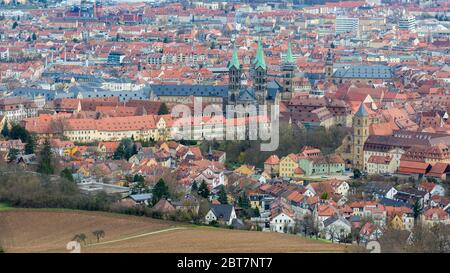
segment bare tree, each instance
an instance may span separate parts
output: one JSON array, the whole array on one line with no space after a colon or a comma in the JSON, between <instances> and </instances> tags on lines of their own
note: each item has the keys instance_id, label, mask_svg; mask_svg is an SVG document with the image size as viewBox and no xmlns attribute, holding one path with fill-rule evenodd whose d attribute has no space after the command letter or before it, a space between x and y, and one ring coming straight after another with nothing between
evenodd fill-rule
<instances>
[{"instance_id":1,"label":"bare tree","mask_svg":"<svg viewBox=\"0 0 450 273\"><path fill-rule=\"evenodd\" d=\"M95 237L97 238L97 242L99 242L100 238L104 238L105 236L105 232L102 230L96 230L92 232Z\"/></svg>"},{"instance_id":2,"label":"bare tree","mask_svg":"<svg viewBox=\"0 0 450 273\"><path fill-rule=\"evenodd\" d=\"M83 242L85 245L86 243L87 236L83 233L80 234L76 234L73 238L73 239L71 240L76 241L80 243Z\"/></svg>"}]
</instances>

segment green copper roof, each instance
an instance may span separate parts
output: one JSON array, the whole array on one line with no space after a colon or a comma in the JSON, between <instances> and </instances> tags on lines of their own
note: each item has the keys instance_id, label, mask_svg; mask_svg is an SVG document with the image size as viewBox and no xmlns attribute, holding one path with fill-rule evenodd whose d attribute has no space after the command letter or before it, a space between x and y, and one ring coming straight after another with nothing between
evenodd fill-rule
<instances>
[{"instance_id":1,"label":"green copper roof","mask_svg":"<svg viewBox=\"0 0 450 273\"><path fill-rule=\"evenodd\" d=\"M233 50L232 58L228 65L228 69L232 68L230 67L235 67L236 69L240 69L240 63L239 63L237 50L235 45L234 43Z\"/></svg>"},{"instance_id":2,"label":"green copper roof","mask_svg":"<svg viewBox=\"0 0 450 273\"><path fill-rule=\"evenodd\" d=\"M266 64L264 58L264 54L261 42L261 40L259 37L258 41L258 45L256 55L254 62L254 68L256 69L260 67L264 69L264 70L268 69L266 68Z\"/></svg>"},{"instance_id":3,"label":"green copper roof","mask_svg":"<svg viewBox=\"0 0 450 273\"><path fill-rule=\"evenodd\" d=\"M288 47L286 55L284 58L284 62L287 63L294 63L294 60L291 47L291 43L289 39L288 43Z\"/></svg>"}]
</instances>

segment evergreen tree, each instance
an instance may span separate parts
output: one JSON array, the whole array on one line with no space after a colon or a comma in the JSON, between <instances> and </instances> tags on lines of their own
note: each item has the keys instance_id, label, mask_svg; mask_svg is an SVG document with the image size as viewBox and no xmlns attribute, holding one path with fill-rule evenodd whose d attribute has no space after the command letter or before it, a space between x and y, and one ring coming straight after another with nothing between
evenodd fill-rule
<instances>
[{"instance_id":1,"label":"evergreen tree","mask_svg":"<svg viewBox=\"0 0 450 273\"><path fill-rule=\"evenodd\" d=\"M238 199L238 203L239 207L246 209L250 207L250 202L248 197L245 191L242 191L242 192Z\"/></svg>"},{"instance_id":2,"label":"evergreen tree","mask_svg":"<svg viewBox=\"0 0 450 273\"><path fill-rule=\"evenodd\" d=\"M156 204L161 198L165 198L169 197L169 189L165 182L162 178L160 178L153 188L152 192L153 196L153 204Z\"/></svg>"},{"instance_id":3,"label":"evergreen tree","mask_svg":"<svg viewBox=\"0 0 450 273\"><path fill-rule=\"evenodd\" d=\"M228 204L227 193L226 195L225 187L222 185L221 184L218 196L218 201L222 204Z\"/></svg>"},{"instance_id":4,"label":"evergreen tree","mask_svg":"<svg viewBox=\"0 0 450 273\"><path fill-rule=\"evenodd\" d=\"M164 115L169 114L169 111L167 105L163 102L160 106L158 111L158 115Z\"/></svg>"},{"instance_id":5,"label":"evergreen tree","mask_svg":"<svg viewBox=\"0 0 450 273\"><path fill-rule=\"evenodd\" d=\"M130 154L129 158L130 157L138 153L136 144L134 142L131 148Z\"/></svg>"},{"instance_id":6,"label":"evergreen tree","mask_svg":"<svg viewBox=\"0 0 450 273\"><path fill-rule=\"evenodd\" d=\"M143 176L139 174L135 174L133 178L133 182L138 182L143 183L145 180Z\"/></svg>"},{"instance_id":7,"label":"evergreen tree","mask_svg":"<svg viewBox=\"0 0 450 273\"><path fill-rule=\"evenodd\" d=\"M198 190L198 194L203 197L206 198L208 198L210 194L210 192L207 185L205 181L203 180L200 185Z\"/></svg>"},{"instance_id":8,"label":"evergreen tree","mask_svg":"<svg viewBox=\"0 0 450 273\"><path fill-rule=\"evenodd\" d=\"M31 37L31 38L33 41L37 40L37 38L36 33L33 33Z\"/></svg>"},{"instance_id":9,"label":"evergreen tree","mask_svg":"<svg viewBox=\"0 0 450 273\"><path fill-rule=\"evenodd\" d=\"M191 193L197 193L198 191L198 186L196 181L194 181L191 187Z\"/></svg>"},{"instance_id":10,"label":"evergreen tree","mask_svg":"<svg viewBox=\"0 0 450 273\"><path fill-rule=\"evenodd\" d=\"M30 135L28 131L23 127L17 124L14 124L9 132L9 137L12 139L19 139L24 143L26 143L29 139Z\"/></svg>"},{"instance_id":11,"label":"evergreen tree","mask_svg":"<svg viewBox=\"0 0 450 273\"><path fill-rule=\"evenodd\" d=\"M361 171L358 169L354 169L353 173L354 173L353 177L355 178L353 179L359 179L362 175Z\"/></svg>"},{"instance_id":12,"label":"evergreen tree","mask_svg":"<svg viewBox=\"0 0 450 273\"><path fill-rule=\"evenodd\" d=\"M414 204L413 207L414 218L417 219L421 213L423 209L423 207L421 203L420 203L418 199Z\"/></svg>"},{"instance_id":13,"label":"evergreen tree","mask_svg":"<svg viewBox=\"0 0 450 273\"><path fill-rule=\"evenodd\" d=\"M16 160L19 153L19 150L15 149L16 148L12 148L9 150L8 157L8 162L12 162Z\"/></svg>"},{"instance_id":14,"label":"evergreen tree","mask_svg":"<svg viewBox=\"0 0 450 273\"><path fill-rule=\"evenodd\" d=\"M74 182L74 179L72 173L69 168L65 168L61 171L60 176L64 178L65 178L69 181Z\"/></svg>"},{"instance_id":15,"label":"evergreen tree","mask_svg":"<svg viewBox=\"0 0 450 273\"><path fill-rule=\"evenodd\" d=\"M127 139L122 139L119 145L113 155L113 158L117 160L124 159L128 160L129 158L135 154L137 154L137 148L136 146L131 139L125 138Z\"/></svg>"},{"instance_id":16,"label":"evergreen tree","mask_svg":"<svg viewBox=\"0 0 450 273\"><path fill-rule=\"evenodd\" d=\"M8 122L5 122L3 127L1 131L1 135L6 138L9 137L9 129L7 123Z\"/></svg>"},{"instance_id":17,"label":"evergreen tree","mask_svg":"<svg viewBox=\"0 0 450 273\"><path fill-rule=\"evenodd\" d=\"M15 21L12 26L12 29L15 29L18 25L17 21L16 23Z\"/></svg>"},{"instance_id":18,"label":"evergreen tree","mask_svg":"<svg viewBox=\"0 0 450 273\"><path fill-rule=\"evenodd\" d=\"M25 146L25 154L33 154L35 149L35 140L33 136L29 136L27 142Z\"/></svg>"},{"instance_id":19,"label":"evergreen tree","mask_svg":"<svg viewBox=\"0 0 450 273\"><path fill-rule=\"evenodd\" d=\"M38 165L37 172L44 174L52 174L54 173L54 169L52 165L52 153L50 143L48 139L47 138L44 142L40 155L39 163Z\"/></svg>"}]
</instances>

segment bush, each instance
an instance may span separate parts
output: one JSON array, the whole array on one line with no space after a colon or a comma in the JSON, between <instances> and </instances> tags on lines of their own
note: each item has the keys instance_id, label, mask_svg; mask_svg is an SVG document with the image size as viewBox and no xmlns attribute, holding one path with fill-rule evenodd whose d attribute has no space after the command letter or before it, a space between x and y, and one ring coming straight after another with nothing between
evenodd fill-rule
<instances>
[{"instance_id":1,"label":"bush","mask_svg":"<svg viewBox=\"0 0 450 273\"><path fill-rule=\"evenodd\" d=\"M15 207L40 208L59 208L89 210L97 210L108 211L113 203L118 200L119 196L112 196L102 192L95 195L88 195L81 193L76 184L60 177L43 175L39 175L28 173L20 173L2 172L0 169L0 175L2 178L0 181L0 202L6 202Z\"/></svg>"},{"instance_id":2,"label":"bush","mask_svg":"<svg viewBox=\"0 0 450 273\"><path fill-rule=\"evenodd\" d=\"M151 216L153 218L158 219L162 219L163 217L162 213L158 211L152 211Z\"/></svg>"},{"instance_id":3,"label":"bush","mask_svg":"<svg viewBox=\"0 0 450 273\"><path fill-rule=\"evenodd\" d=\"M218 222L214 220L209 223L210 226L219 227L220 226Z\"/></svg>"}]
</instances>

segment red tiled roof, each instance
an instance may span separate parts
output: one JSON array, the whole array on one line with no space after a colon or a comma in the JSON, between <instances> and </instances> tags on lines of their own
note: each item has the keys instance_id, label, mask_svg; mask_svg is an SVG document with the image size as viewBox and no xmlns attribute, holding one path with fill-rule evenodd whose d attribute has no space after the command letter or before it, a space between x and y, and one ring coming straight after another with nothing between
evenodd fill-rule
<instances>
[{"instance_id":1,"label":"red tiled roof","mask_svg":"<svg viewBox=\"0 0 450 273\"><path fill-rule=\"evenodd\" d=\"M427 171L430 165L430 164L424 162L420 162L410 161L401 160L400 162L399 173L408 174L425 174Z\"/></svg>"},{"instance_id":2,"label":"red tiled roof","mask_svg":"<svg viewBox=\"0 0 450 273\"><path fill-rule=\"evenodd\" d=\"M277 155L273 155L269 156L264 163L265 164L274 165L278 165L280 160L279 159Z\"/></svg>"}]
</instances>

